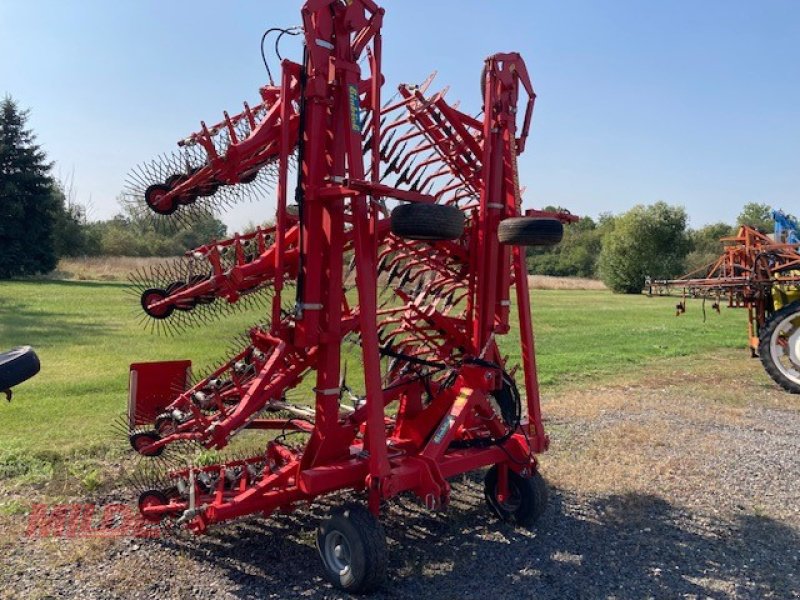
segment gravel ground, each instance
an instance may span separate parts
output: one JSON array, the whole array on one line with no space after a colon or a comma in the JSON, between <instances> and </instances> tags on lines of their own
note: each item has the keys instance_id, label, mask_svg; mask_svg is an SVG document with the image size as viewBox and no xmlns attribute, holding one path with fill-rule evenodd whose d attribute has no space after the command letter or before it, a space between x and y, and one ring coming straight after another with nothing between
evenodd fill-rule
<instances>
[{"instance_id":1,"label":"gravel ground","mask_svg":"<svg viewBox=\"0 0 800 600\"><path fill-rule=\"evenodd\" d=\"M549 509L532 531L518 530L489 517L483 501L481 474L454 481L453 502L445 515L426 513L408 498L395 502L384 521L390 547L390 583L374 598L730 598L800 598L800 463L797 436L800 426L800 400L777 391L760 377L756 363L743 361L733 382L723 372L740 358L732 353L730 361L705 367L688 359L669 371L638 372L636 380L555 394L545 404L554 445L543 461L543 472L552 485ZM313 543L316 524L334 498L302 512L223 526L200 538L85 540L23 538L24 516L6 523L0 568L0 598L337 598L342 596L323 580ZM117 502L123 495L106 492L98 502Z\"/></svg>"}]
</instances>

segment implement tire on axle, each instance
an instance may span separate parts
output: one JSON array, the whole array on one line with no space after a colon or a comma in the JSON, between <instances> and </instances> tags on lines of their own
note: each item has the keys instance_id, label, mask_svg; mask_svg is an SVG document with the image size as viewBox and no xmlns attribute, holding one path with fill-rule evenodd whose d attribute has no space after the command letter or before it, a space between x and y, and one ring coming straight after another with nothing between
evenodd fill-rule
<instances>
[{"instance_id":1,"label":"implement tire on axle","mask_svg":"<svg viewBox=\"0 0 800 600\"><path fill-rule=\"evenodd\" d=\"M401 238L424 241L449 240L458 239L463 234L465 222L464 213L456 207L440 204L409 203L399 205L392 210L391 217L391 229L393 234Z\"/></svg>"},{"instance_id":2,"label":"implement tire on axle","mask_svg":"<svg viewBox=\"0 0 800 600\"><path fill-rule=\"evenodd\" d=\"M317 534L317 548L321 557L326 577L337 587L349 593L367 593L378 589L385 580L388 560L385 534L379 521L363 506L356 504L347 504L332 510L330 517L321 524Z\"/></svg>"},{"instance_id":3,"label":"implement tire on axle","mask_svg":"<svg viewBox=\"0 0 800 600\"><path fill-rule=\"evenodd\" d=\"M552 246L561 242L563 235L563 225L558 219L548 218L522 217L516 217L503 220L498 227L498 238L501 244L520 246Z\"/></svg>"},{"instance_id":4,"label":"implement tire on axle","mask_svg":"<svg viewBox=\"0 0 800 600\"><path fill-rule=\"evenodd\" d=\"M545 510L548 499L548 492L546 483L539 472L530 477L524 477L509 468L508 475L508 484L510 497L502 501L497 498L498 474L498 468L495 464L486 474L484 484L484 496L491 511L502 520L508 522L513 522L522 527L530 527L536 522Z\"/></svg>"},{"instance_id":5,"label":"implement tire on axle","mask_svg":"<svg viewBox=\"0 0 800 600\"><path fill-rule=\"evenodd\" d=\"M795 394L800 394L800 300L786 306L773 314L760 334L758 354L765 370L774 381L786 391Z\"/></svg>"}]
</instances>

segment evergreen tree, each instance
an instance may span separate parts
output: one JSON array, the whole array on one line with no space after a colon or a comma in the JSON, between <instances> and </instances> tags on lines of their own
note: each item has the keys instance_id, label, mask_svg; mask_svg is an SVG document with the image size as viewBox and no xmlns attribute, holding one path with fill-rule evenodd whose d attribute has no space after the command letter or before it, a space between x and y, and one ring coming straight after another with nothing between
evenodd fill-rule
<instances>
[{"instance_id":1,"label":"evergreen tree","mask_svg":"<svg viewBox=\"0 0 800 600\"><path fill-rule=\"evenodd\" d=\"M41 147L35 143L35 136L26 126L28 112L20 110L15 102L7 95L0 104L0 279L48 272L55 268L57 261L54 245L53 232L54 222L58 214L59 204L55 194L55 185L50 173L51 165Z\"/></svg>"}]
</instances>

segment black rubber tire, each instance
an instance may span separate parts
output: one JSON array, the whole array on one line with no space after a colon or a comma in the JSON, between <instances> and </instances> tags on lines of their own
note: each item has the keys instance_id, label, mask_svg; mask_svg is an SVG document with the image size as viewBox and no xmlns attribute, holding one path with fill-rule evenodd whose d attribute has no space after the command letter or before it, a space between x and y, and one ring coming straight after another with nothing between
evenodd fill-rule
<instances>
[{"instance_id":1,"label":"black rubber tire","mask_svg":"<svg viewBox=\"0 0 800 600\"><path fill-rule=\"evenodd\" d=\"M40 371L40 362L33 349L29 346L21 346L6 352L0 353L0 392L7 390L31 378Z\"/></svg>"},{"instance_id":2,"label":"black rubber tire","mask_svg":"<svg viewBox=\"0 0 800 600\"><path fill-rule=\"evenodd\" d=\"M190 311L197 306L198 302L196 298L189 301L175 302L174 307L177 310L187 312L185 311ZM165 290L167 296L170 296L183 288L188 286L187 282L179 281L175 281L167 286Z\"/></svg>"},{"instance_id":3,"label":"black rubber tire","mask_svg":"<svg viewBox=\"0 0 800 600\"><path fill-rule=\"evenodd\" d=\"M167 495L163 492L159 490L146 490L141 493L138 499L137 505L141 518L150 523L157 523L161 521L163 517L155 518L144 514L143 509L149 502L157 506L160 505L167 505L170 501Z\"/></svg>"},{"instance_id":4,"label":"black rubber tire","mask_svg":"<svg viewBox=\"0 0 800 600\"><path fill-rule=\"evenodd\" d=\"M159 446L156 450L145 453L141 450L145 448L161 439L159 435L156 431L145 431L129 435L129 441L134 451L143 456L152 457L160 456L164 452L165 446Z\"/></svg>"},{"instance_id":5,"label":"black rubber tire","mask_svg":"<svg viewBox=\"0 0 800 600\"><path fill-rule=\"evenodd\" d=\"M259 172L259 168L255 168L250 171L240 175L239 178L239 183L245 184L252 183L257 177Z\"/></svg>"},{"instance_id":6,"label":"black rubber tire","mask_svg":"<svg viewBox=\"0 0 800 600\"><path fill-rule=\"evenodd\" d=\"M161 438L176 433L179 424L171 413L163 413L158 415L154 423L154 429Z\"/></svg>"},{"instance_id":7,"label":"black rubber tire","mask_svg":"<svg viewBox=\"0 0 800 600\"><path fill-rule=\"evenodd\" d=\"M489 469L485 477L484 486L484 496L491 511L502 520L508 522L513 522L523 527L531 527L543 513L546 507L548 499L548 492L546 483L539 472L530 477L524 477L509 468L508 474L510 492L516 495L514 508L498 501L496 494L498 475L498 466L496 465Z\"/></svg>"},{"instance_id":8,"label":"black rubber tire","mask_svg":"<svg viewBox=\"0 0 800 600\"><path fill-rule=\"evenodd\" d=\"M168 177L165 181L165 185L171 189L173 189L182 184L189 179L187 174L175 174ZM196 200L197 196L190 193L185 193L175 198L176 205L187 205L192 203Z\"/></svg>"},{"instance_id":9,"label":"black rubber tire","mask_svg":"<svg viewBox=\"0 0 800 600\"><path fill-rule=\"evenodd\" d=\"M153 195L164 194L172 189L168 186L163 184L152 184L145 190L144 195L145 201L149 208L158 214L166 216L173 214L178 209L178 203L175 199L166 207L161 207L157 201L153 199Z\"/></svg>"},{"instance_id":10,"label":"black rubber tire","mask_svg":"<svg viewBox=\"0 0 800 600\"><path fill-rule=\"evenodd\" d=\"M563 237L563 225L559 220L550 218L519 217L502 220L498 228L498 238L501 244L520 246L552 246L560 243Z\"/></svg>"},{"instance_id":11,"label":"black rubber tire","mask_svg":"<svg viewBox=\"0 0 800 600\"><path fill-rule=\"evenodd\" d=\"M150 288L143 291L140 298L140 304L147 315L155 319L159 320L168 318L173 312L175 309L175 305L170 305L163 309L162 312L158 313L149 308L149 304L148 300L153 301L154 296L159 299L157 301L166 299L168 295L166 291L158 288Z\"/></svg>"},{"instance_id":12,"label":"black rubber tire","mask_svg":"<svg viewBox=\"0 0 800 600\"><path fill-rule=\"evenodd\" d=\"M377 590L386 578L388 556L385 533L379 521L365 508L358 504L347 504L333 509L329 517L320 526L317 533L317 546L322 562L326 577L335 586L349 593L367 593ZM326 544L333 535L345 539L349 548L350 561L345 570L340 571L326 560Z\"/></svg>"},{"instance_id":13,"label":"black rubber tire","mask_svg":"<svg viewBox=\"0 0 800 600\"><path fill-rule=\"evenodd\" d=\"M796 301L784 307L772 314L760 333L758 354L764 368L768 375L782 388L786 391L793 394L800 394L800 385L787 377L780 370L773 360L770 349L772 336L779 324L784 321L786 317L796 314L800 315L800 301Z\"/></svg>"},{"instance_id":14,"label":"black rubber tire","mask_svg":"<svg viewBox=\"0 0 800 600\"><path fill-rule=\"evenodd\" d=\"M195 188L196 195L200 197L206 197L214 195L218 191L219 185L218 183L213 181L202 185ZM195 174L203 168L201 167L196 167L189 170L190 177Z\"/></svg>"},{"instance_id":15,"label":"black rubber tire","mask_svg":"<svg viewBox=\"0 0 800 600\"><path fill-rule=\"evenodd\" d=\"M458 239L463 234L465 223L465 214L456 207L447 205L430 203L407 203L395 207L391 214L391 229L393 234L401 238L425 241L448 240Z\"/></svg>"}]
</instances>

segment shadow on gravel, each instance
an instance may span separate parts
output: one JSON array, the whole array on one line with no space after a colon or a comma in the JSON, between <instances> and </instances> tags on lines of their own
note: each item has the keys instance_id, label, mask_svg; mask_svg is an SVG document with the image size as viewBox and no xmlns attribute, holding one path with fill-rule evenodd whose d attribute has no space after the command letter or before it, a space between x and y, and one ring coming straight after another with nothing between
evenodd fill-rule
<instances>
[{"instance_id":1,"label":"shadow on gravel","mask_svg":"<svg viewBox=\"0 0 800 600\"><path fill-rule=\"evenodd\" d=\"M800 537L797 530L768 518L745 515L729 519L701 514L674 506L657 496L633 494L580 500L560 490L552 490L549 509L534 531L517 530L486 515L480 483L471 481L454 485L452 506L447 515L435 516L404 499L393 504L385 523L390 546L390 582L376 598L526 598L675 597L684 595L716 598L739 597L791 597L800 591ZM175 540L161 542L179 549L228 581L219 581L219 587L239 598L293 597L318 598L340 597L322 578L314 543L315 526L327 507L319 506L310 511L232 526L191 542Z\"/></svg>"}]
</instances>

